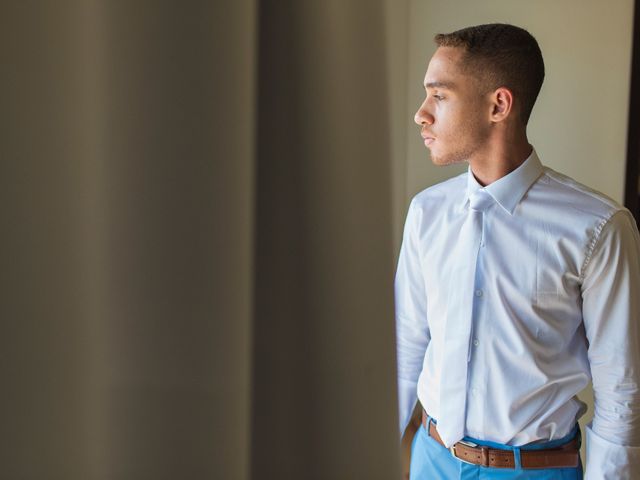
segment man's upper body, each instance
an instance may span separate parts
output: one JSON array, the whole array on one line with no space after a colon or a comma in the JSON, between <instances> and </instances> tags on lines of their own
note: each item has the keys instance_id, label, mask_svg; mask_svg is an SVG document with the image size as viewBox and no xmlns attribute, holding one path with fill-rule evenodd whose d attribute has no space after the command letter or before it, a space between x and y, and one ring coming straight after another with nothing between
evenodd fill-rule
<instances>
[{"instance_id":1,"label":"man's upper body","mask_svg":"<svg viewBox=\"0 0 640 480\"><path fill-rule=\"evenodd\" d=\"M395 280L400 426L401 433L405 429L417 398L434 419L441 413L439 385L448 368L443 362L449 293L458 288L471 289L467 300L472 303L472 329L468 355L468 376L466 393L465 435L515 446L567 436L586 407L575 397L592 379L595 396L594 420L587 428L587 479L628 478L640 469L640 243L633 215L610 198L544 166L526 138L526 124L545 73L541 55L533 37L516 27L495 25L475 27L435 38L440 47L431 60L425 78L426 98L415 116L434 164L469 163L468 172L418 193L409 206ZM483 188L494 201L484 213L474 286L459 286L457 275L460 259L451 254L467 215L470 195ZM510 57L519 65L528 65L524 76L508 76ZM505 58L493 54L506 44L510 47ZM483 53L482 41L488 45L489 54ZM492 62L502 66L492 73Z\"/></svg>"}]
</instances>

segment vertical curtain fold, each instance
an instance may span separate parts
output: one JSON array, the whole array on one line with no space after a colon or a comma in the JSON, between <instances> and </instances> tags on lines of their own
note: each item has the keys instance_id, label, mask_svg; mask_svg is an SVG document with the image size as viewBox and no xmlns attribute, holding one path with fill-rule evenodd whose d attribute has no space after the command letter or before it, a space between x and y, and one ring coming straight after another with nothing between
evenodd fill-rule
<instances>
[{"instance_id":1,"label":"vertical curtain fold","mask_svg":"<svg viewBox=\"0 0 640 480\"><path fill-rule=\"evenodd\" d=\"M0 8L0 56L3 65L0 80L0 212L2 231L0 290L0 376L2 383L0 402L0 474L1 478L50 479L95 478L99 462L100 412L92 381L97 371L95 352L102 340L95 338L96 324L92 311L97 298L92 265L98 245L85 242L90 236L89 223L98 224L97 200L92 189L96 172L94 112L89 108L95 92L90 70L91 60L87 53L99 51L99 39L87 34L86 27L93 22L92 2L64 1L57 2L3 2Z\"/></svg>"},{"instance_id":2,"label":"vertical curtain fold","mask_svg":"<svg viewBox=\"0 0 640 480\"><path fill-rule=\"evenodd\" d=\"M254 334L254 396L252 452L253 478L393 478L396 473L397 432L393 423L395 403L392 279L391 174L383 2L298 2L264 1L260 2L256 266L256 291Z\"/></svg>"},{"instance_id":3,"label":"vertical curtain fold","mask_svg":"<svg viewBox=\"0 0 640 480\"><path fill-rule=\"evenodd\" d=\"M252 120L255 113L255 5L250 0L224 5L218 2L172 2L140 1L105 3L107 40L105 61L108 66L106 125L108 220L108 346L109 375L105 380L108 409L109 470L114 478L248 478L252 288L254 129Z\"/></svg>"}]
</instances>

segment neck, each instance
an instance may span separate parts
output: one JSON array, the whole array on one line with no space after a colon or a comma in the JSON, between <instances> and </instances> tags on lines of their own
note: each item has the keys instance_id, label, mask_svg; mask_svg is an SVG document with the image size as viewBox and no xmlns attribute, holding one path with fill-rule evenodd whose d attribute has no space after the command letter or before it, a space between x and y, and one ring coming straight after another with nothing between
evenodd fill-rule
<instances>
[{"instance_id":1,"label":"neck","mask_svg":"<svg viewBox=\"0 0 640 480\"><path fill-rule=\"evenodd\" d=\"M469 163L472 171L476 179L482 186L486 186L508 174L520 166L528 158L532 151L532 147L528 142L525 131L507 140L497 140L488 142L486 150L481 152L469 159Z\"/></svg>"}]
</instances>

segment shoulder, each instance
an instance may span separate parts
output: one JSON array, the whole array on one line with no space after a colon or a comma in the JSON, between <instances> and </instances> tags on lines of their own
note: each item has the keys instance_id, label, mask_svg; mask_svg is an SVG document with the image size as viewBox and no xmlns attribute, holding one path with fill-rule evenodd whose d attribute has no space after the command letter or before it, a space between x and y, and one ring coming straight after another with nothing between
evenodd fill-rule
<instances>
[{"instance_id":1,"label":"shoulder","mask_svg":"<svg viewBox=\"0 0 640 480\"><path fill-rule=\"evenodd\" d=\"M466 190L467 180L467 171L458 175L439 183L424 189L413 196L410 206L410 210L427 211L435 208L442 209L460 199Z\"/></svg>"},{"instance_id":2,"label":"shoulder","mask_svg":"<svg viewBox=\"0 0 640 480\"><path fill-rule=\"evenodd\" d=\"M637 230L633 216L629 210L607 195L554 170L544 166L544 175L546 179L542 178L543 191L554 204L552 208L559 209L563 215L554 216L568 228L585 233L584 259L580 273L582 279L585 275L587 267L596 251L618 243L623 239L637 241Z\"/></svg>"},{"instance_id":3,"label":"shoulder","mask_svg":"<svg viewBox=\"0 0 640 480\"><path fill-rule=\"evenodd\" d=\"M602 224L606 223L615 213L626 210L623 206L607 195L581 183L570 177L545 166L541 183L550 191L547 192L556 204L557 208L564 208L570 211L573 216L584 217Z\"/></svg>"}]
</instances>

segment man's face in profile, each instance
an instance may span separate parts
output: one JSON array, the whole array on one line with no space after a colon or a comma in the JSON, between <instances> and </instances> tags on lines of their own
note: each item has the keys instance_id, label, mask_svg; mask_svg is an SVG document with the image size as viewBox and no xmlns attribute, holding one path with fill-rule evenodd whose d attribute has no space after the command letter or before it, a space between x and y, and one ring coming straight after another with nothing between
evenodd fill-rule
<instances>
[{"instance_id":1,"label":"man's face in profile","mask_svg":"<svg viewBox=\"0 0 640 480\"><path fill-rule=\"evenodd\" d=\"M430 150L432 162L437 165L445 165L464 162L486 146L490 127L489 115L491 108L487 95L483 93L480 81L469 73L464 73L460 67L464 59L464 49L449 47L439 47L431 59L424 80L426 98L415 115L414 120L421 128L421 134L426 145Z\"/></svg>"}]
</instances>

